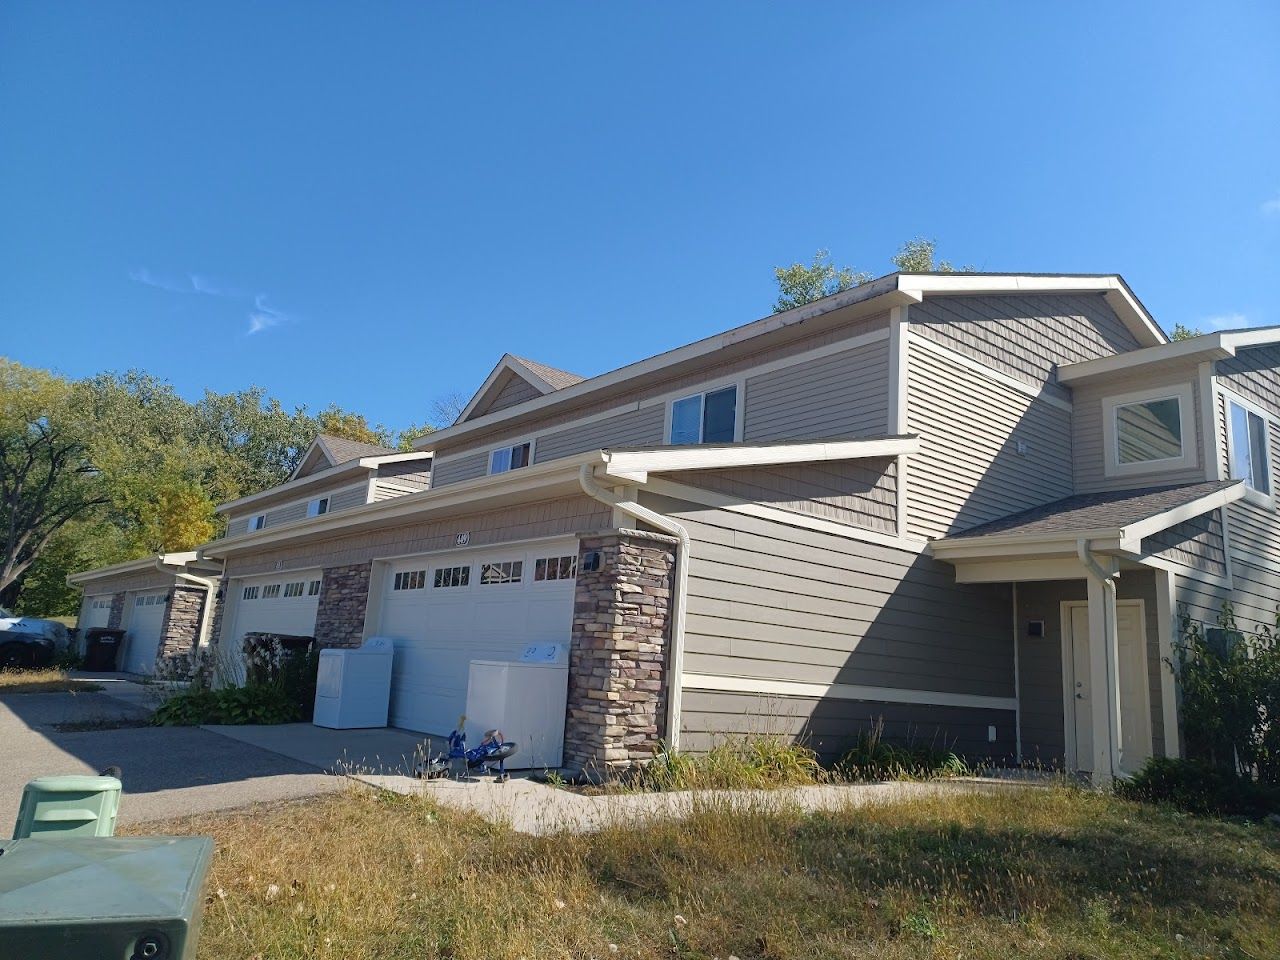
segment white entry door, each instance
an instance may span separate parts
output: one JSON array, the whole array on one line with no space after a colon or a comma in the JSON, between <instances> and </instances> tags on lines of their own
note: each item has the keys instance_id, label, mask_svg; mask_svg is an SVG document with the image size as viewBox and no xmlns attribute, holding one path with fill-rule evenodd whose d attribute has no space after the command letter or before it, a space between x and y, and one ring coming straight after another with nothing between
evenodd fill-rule
<instances>
[{"instance_id":1,"label":"white entry door","mask_svg":"<svg viewBox=\"0 0 1280 960\"><path fill-rule=\"evenodd\" d=\"M1135 773L1152 754L1152 739L1148 680L1144 605L1142 600L1117 600L1117 622L1122 749L1121 768L1126 773ZM1074 733L1068 740L1068 764L1073 769L1091 772L1093 764L1092 700L1095 695L1105 697L1107 691L1093 691L1089 671L1090 632L1087 602L1066 604L1068 632L1064 639L1065 707L1069 729ZM1074 760L1070 746L1074 740Z\"/></svg>"},{"instance_id":2,"label":"white entry door","mask_svg":"<svg viewBox=\"0 0 1280 960\"><path fill-rule=\"evenodd\" d=\"M222 682L243 682L243 640L246 634L254 632L314 637L322 576L318 570L236 579L230 587L234 610L219 642L218 662L215 668Z\"/></svg>"},{"instance_id":3,"label":"white entry door","mask_svg":"<svg viewBox=\"0 0 1280 960\"><path fill-rule=\"evenodd\" d=\"M167 591L136 594L129 602L126 639L121 668L128 672L140 674L154 673L160 638L167 608Z\"/></svg>"},{"instance_id":4,"label":"white entry door","mask_svg":"<svg viewBox=\"0 0 1280 960\"><path fill-rule=\"evenodd\" d=\"M570 643L578 546L575 540L535 546L475 549L442 553L392 562L386 567L376 633L394 639L395 651L390 712L392 725L439 735L453 731L464 711L471 660L515 660L530 643Z\"/></svg>"}]
</instances>

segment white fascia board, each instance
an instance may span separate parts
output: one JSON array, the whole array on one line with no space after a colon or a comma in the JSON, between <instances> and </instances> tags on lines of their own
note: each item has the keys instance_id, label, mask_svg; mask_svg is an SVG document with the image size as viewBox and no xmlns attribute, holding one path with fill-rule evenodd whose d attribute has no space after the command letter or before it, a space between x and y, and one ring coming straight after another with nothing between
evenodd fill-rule
<instances>
[{"instance_id":1,"label":"white fascia board","mask_svg":"<svg viewBox=\"0 0 1280 960\"><path fill-rule=\"evenodd\" d=\"M596 391L649 377L671 366L710 355L726 347L762 336L850 306L862 305L868 314L906 303L919 302L920 296L910 291L899 290L898 275L892 274L822 299L770 316L629 365L500 411L462 422L428 435L415 443L415 447L455 440L477 430L485 429L509 419L544 409L548 406L586 396Z\"/></svg>"},{"instance_id":2,"label":"white fascia board","mask_svg":"<svg viewBox=\"0 0 1280 960\"><path fill-rule=\"evenodd\" d=\"M383 465L418 460L426 460L432 458L432 450L419 450L410 452L375 456L359 458L358 462L360 466L371 469Z\"/></svg>"},{"instance_id":3,"label":"white fascia board","mask_svg":"<svg viewBox=\"0 0 1280 960\"><path fill-rule=\"evenodd\" d=\"M1168 338L1119 275L995 275L953 273L949 274L900 274L903 289L913 289L922 294L998 293L1069 293L1090 292L1103 293L1111 307L1140 341L1153 345L1166 343Z\"/></svg>"},{"instance_id":4,"label":"white fascia board","mask_svg":"<svg viewBox=\"0 0 1280 960\"><path fill-rule=\"evenodd\" d=\"M1091 549L1104 552L1121 550L1122 540L1118 529L1070 532L1058 532L1033 536L986 537L952 541L932 541L929 548L936 558L947 562L1022 557L1075 556L1078 541L1083 539L1089 542Z\"/></svg>"},{"instance_id":5,"label":"white fascia board","mask_svg":"<svg viewBox=\"0 0 1280 960\"><path fill-rule=\"evenodd\" d=\"M90 581L130 573L157 570L157 560L167 566L180 567L196 562L198 558L198 551L185 551L147 557L68 575L65 581L70 585L80 585Z\"/></svg>"},{"instance_id":6,"label":"white fascia board","mask_svg":"<svg viewBox=\"0 0 1280 960\"><path fill-rule=\"evenodd\" d=\"M517 362L510 353L505 353L459 415L454 426L463 424L504 372L510 372L528 382L544 395L554 392L554 388L530 369Z\"/></svg>"},{"instance_id":7,"label":"white fascia board","mask_svg":"<svg viewBox=\"0 0 1280 960\"><path fill-rule=\"evenodd\" d=\"M466 506L469 502L529 492L562 483L576 485L581 465L603 463L603 451L596 450L578 455L392 498L317 517L306 518L269 528L209 542L198 548L199 559L221 558L237 552L259 550L269 545L315 535L332 536L366 524L401 518L414 520L430 517L434 512Z\"/></svg>"},{"instance_id":8,"label":"white fascia board","mask_svg":"<svg viewBox=\"0 0 1280 960\"><path fill-rule=\"evenodd\" d=\"M1241 480L1231 486L1207 494L1188 503L1149 517L1127 526L1120 531L1125 550L1147 537L1213 510L1218 509L1244 497L1246 490L1245 482Z\"/></svg>"},{"instance_id":9,"label":"white fascia board","mask_svg":"<svg viewBox=\"0 0 1280 960\"><path fill-rule=\"evenodd\" d=\"M1224 342L1235 350L1258 346L1269 345L1280 343L1280 326L1270 326L1244 331L1224 332L1220 334Z\"/></svg>"},{"instance_id":10,"label":"white fascia board","mask_svg":"<svg viewBox=\"0 0 1280 960\"><path fill-rule=\"evenodd\" d=\"M291 480L277 486L224 503L215 508L217 513L226 513L241 507L252 505L265 499L283 493L288 493L310 484L322 484L329 480L339 478L346 474L372 469L377 466L366 464L367 460L378 460L382 458L365 458L346 462L319 472Z\"/></svg>"},{"instance_id":11,"label":"white fascia board","mask_svg":"<svg viewBox=\"0 0 1280 960\"><path fill-rule=\"evenodd\" d=\"M855 459L886 458L918 453L921 441L915 435L897 438L767 445L757 445L665 447L640 450L603 450L606 465L605 474L612 477L642 483L646 481L648 473L740 467L748 467Z\"/></svg>"},{"instance_id":12,"label":"white fascia board","mask_svg":"<svg viewBox=\"0 0 1280 960\"><path fill-rule=\"evenodd\" d=\"M1058 369L1058 380L1063 383L1074 383L1101 376L1125 371L1152 363L1167 363L1179 360L1217 360L1234 356L1235 348L1226 338L1225 334L1216 333L1081 362L1062 365Z\"/></svg>"}]
</instances>

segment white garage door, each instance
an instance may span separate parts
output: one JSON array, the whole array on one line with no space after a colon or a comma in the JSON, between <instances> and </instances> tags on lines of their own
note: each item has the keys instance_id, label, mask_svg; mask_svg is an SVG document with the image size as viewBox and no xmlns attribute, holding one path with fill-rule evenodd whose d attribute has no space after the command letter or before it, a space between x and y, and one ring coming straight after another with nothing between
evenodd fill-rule
<instances>
[{"instance_id":1,"label":"white garage door","mask_svg":"<svg viewBox=\"0 0 1280 960\"><path fill-rule=\"evenodd\" d=\"M122 658L121 668L127 672L148 674L154 671L160 637L167 607L167 591L135 594L129 601L126 642Z\"/></svg>"},{"instance_id":2,"label":"white garage door","mask_svg":"<svg viewBox=\"0 0 1280 960\"><path fill-rule=\"evenodd\" d=\"M81 617L78 624L82 637L86 630L99 627L105 628L109 623L111 607L111 595L103 595L103 596L89 597L85 599Z\"/></svg>"},{"instance_id":3,"label":"white garage door","mask_svg":"<svg viewBox=\"0 0 1280 960\"><path fill-rule=\"evenodd\" d=\"M242 640L247 633L258 632L314 637L321 583L321 572L316 570L235 580L232 587L235 609L229 629L224 631L219 644L222 660L218 667L229 677L242 680Z\"/></svg>"},{"instance_id":4,"label":"white garage door","mask_svg":"<svg viewBox=\"0 0 1280 960\"><path fill-rule=\"evenodd\" d=\"M568 644L571 629L578 546L574 540L529 547L456 551L391 563L386 574L377 633L395 639L391 716L392 725L439 735L448 734L464 713L470 661L474 659L514 660L530 642Z\"/></svg>"}]
</instances>

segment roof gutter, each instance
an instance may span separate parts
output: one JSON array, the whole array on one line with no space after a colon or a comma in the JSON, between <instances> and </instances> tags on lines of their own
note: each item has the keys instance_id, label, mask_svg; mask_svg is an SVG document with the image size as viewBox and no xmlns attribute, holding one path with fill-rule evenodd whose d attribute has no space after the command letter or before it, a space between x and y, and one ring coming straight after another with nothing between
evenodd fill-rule
<instances>
[{"instance_id":1,"label":"roof gutter","mask_svg":"<svg viewBox=\"0 0 1280 960\"><path fill-rule=\"evenodd\" d=\"M635 501L617 495L601 486L596 480L594 465L585 462L579 469L579 483L587 495L659 530L677 538L679 545L676 561L676 578L675 605L671 621L670 653L667 664L668 677L666 729L666 739L669 751L675 752L679 750L680 737L688 568L691 540L687 529L675 520L647 508Z\"/></svg>"}]
</instances>

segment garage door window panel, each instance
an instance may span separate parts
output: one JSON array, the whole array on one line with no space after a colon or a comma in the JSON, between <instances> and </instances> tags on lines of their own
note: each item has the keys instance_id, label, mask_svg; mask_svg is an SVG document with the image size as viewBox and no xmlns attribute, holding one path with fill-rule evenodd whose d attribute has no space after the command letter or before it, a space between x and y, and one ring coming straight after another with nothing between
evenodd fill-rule
<instances>
[{"instance_id":1,"label":"garage door window panel","mask_svg":"<svg viewBox=\"0 0 1280 960\"><path fill-rule=\"evenodd\" d=\"M487 562L481 565L480 582L482 586L507 585L518 584L522 581L523 569L523 560Z\"/></svg>"},{"instance_id":2,"label":"garage door window panel","mask_svg":"<svg viewBox=\"0 0 1280 960\"><path fill-rule=\"evenodd\" d=\"M438 568L434 571L433 588L450 588L467 587L470 582L470 565Z\"/></svg>"},{"instance_id":3,"label":"garage door window panel","mask_svg":"<svg viewBox=\"0 0 1280 960\"><path fill-rule=\"evenodd\" d=\"M577 560L577 555L539 558L535 561L534 582L540 582L563 580L571 580L576 578Z\"/></svg>"},{"instance_id":4,"label":"garage door window panel","mask_svg":"<svg viewBox=\"0 0 1280 960\"><path fill-rule=\"evenodd\" d=\"M393 585L393 591L420 590L425 588L426 580L426 569L409 571L402 571L395 574Z\"/></svg>"}]
</instances>

